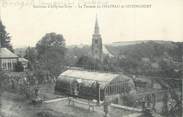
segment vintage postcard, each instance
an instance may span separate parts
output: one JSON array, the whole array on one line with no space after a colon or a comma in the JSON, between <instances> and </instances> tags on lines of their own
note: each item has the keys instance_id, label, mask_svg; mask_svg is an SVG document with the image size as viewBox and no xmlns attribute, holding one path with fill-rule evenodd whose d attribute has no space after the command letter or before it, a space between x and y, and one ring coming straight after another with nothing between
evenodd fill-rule
<instances>
[{"instance_id":1,"label":"vintage postcard","mask_svg":"<svg viewBox=\"0 0 183 117\"><path fill-rule=\"evenodd\" d=\"M0 117L183 117L183 0L0 0Z\"/></svg>"}]
</instances>

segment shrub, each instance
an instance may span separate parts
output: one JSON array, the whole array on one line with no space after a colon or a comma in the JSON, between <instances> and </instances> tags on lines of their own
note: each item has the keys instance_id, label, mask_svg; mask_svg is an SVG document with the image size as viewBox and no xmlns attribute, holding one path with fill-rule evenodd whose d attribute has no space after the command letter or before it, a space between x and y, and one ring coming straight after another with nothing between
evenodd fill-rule
<instances>
[{"instance_id":1,"label":"shrub","mask_svg":"<svg viewBox=\"0 0 183 117\"><path fill-rule=\"evenodd\" d=\"M125 95L127 96L123 96L122 99L124 103L124 105L129 106L134 106L135 104L135 100L133 96L131 95Z\"/></svg>"},{"instance_id":2,"label":"shrub","mask_svg":"<svg viewBox=\"0 0 183 117\"><path fill-rule=\"evenodd\" d=\"M24 68L21 62L18 61L16 65L15 66L15 71L18 72L23 72L24 70Z\"/></svg>"}]
</instances>

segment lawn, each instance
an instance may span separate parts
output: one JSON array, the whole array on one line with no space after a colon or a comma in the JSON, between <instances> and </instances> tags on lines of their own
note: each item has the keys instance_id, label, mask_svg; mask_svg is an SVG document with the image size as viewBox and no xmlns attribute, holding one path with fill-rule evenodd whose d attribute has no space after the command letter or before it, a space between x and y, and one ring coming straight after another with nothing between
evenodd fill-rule
<instances>
[{"instance_id":1,"label":"lawn","mask_svg":"<svg viewBox=\"0 0 183 117\"><path fill-rule=\"evenodd\" d=\"M29 102L31 101L27 99L21 95L10 92L2 92L0 98L1 96L1 100L0 115L3 117L103 117L104 113L103 110L103 106L96 106L94 112L88 110L88 105L76 104L75 106L71 105L68 105L68 100L66 99L61 101L49 103L45 103L37 105L33 105ZM54 85L46 85L40 87L40 96L44 98L46 100L58 98L62 97L64 96L56 95L54 93ZM133 114L135 114L131 112L122 110L114 108L111 107L109 113L110 116L113 117L122 117L120 116L126 117L124 116L128 117L128 115Z\"/></svg>"}]
</instances>

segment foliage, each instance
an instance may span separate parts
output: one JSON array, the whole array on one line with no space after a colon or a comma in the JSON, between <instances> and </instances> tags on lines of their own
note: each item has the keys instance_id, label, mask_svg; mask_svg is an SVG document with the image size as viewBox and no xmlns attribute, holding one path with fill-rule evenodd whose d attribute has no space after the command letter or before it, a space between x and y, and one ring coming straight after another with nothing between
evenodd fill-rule
<instances>
[{"instance_id":1,"label":"foliage","mask_svg":"<svg viewBox=\"0 0 183 117\"><path fill-rule=\"evenodd\" d=\"M46 50L53 47L56 48L65 48L65 38L64 40L63 35L54 33L48 33L44 36L43 36L41 40L36 44L36 48L39 54L40 53L45 53L48 51Z\"/></svg>"},{"instance_id":2,"label":"foliage","mask_svg":"<svg viewBox=\"0 0 183 117\"><path fill-rule=\"evenodd\" d=\"M67 49L66 55L66 59L67 61L66 62L67 66L72 66L74 65L79 61L77 60L83 56L86 56L90 50L90 47L88 46L79 47L75 46L74 47L70 46L72 47L68 46Z\"/></svg>"},{"instance_id":3,"label":"foliage","mask_svg":"<svg viewBox=\"0 0 183 117\"><path fill-rule=\"evenodd\" d=\"M26 97L26 98L30 98L33 97L34 93L34 87L36 84L34 74L31 72L4 72L1 76L3 75L4 79L2 80L1 81L1 89L5 90L6 91L15 92L20 94Z\"/></svg>"},{"instance_id":4,"label":"foliage","mask_svg":"<svg viewBox=\"0 0 183 117\"><path fill-rule=\"evenodd\" d=\"M32 47L28 47L25 52L25 54L24 58L26 58L29 62L29 68L33 67L31 65L36 63L37 57L38 56L37 53L36 49Z\"/></svg>"},{"instance_id":5,"label":"foliage","mask_svg":"<svg viewBox=\"0 0 183 117\"><path fill-rule=\"evenodd\" d=\"M0 43L2 47L5 47L12 51L13 51L12 45L10 44L11 38L9 35L10 34L6 32L6 28L3 24L1 20L0 23Z\"/></svg>"},{"instance_id":6,"label":"foliage","mask_svg":"<svg viewBox=\"0 0 183 117\"><path fill-rule=\"evenodd\" d=\"M173 44L175 44L175 47L172 49L168 50L169 55L173 57L175 61L182 62L183 60L182 56L183 58L183 42L177 42Z\"/></svg>"},{"instance_id":7,"label":"foliage","mask_svg":"<svg viewBox=\"0 0 183 117\"><path fill-rule=\"evenodd\" d=\"M48 33L44 36L43 36L41 40L36 44L37 56L37 61L36 63L39 68L44 71L47 71L48 73L49 74L53 76L53 77L57 77L64 69L65 63L65 54L66 50L65 45L65 40L62 35L54 33Z\"/></svg>"},{"instance_id":8,"label":"foliage","mask_svg":"<svg viewBox=\"0 0 183 117\"><path fill-rule=\"evenodd\" d=\"M130 94L123 96L122 95L122 99L124 103L123 104L127 106L134 106L135 104L135 97L132 95L128 95Z\"/></svg>"},{"instance_id":9,"label":"foliage","mask_svg":"<svg viewBox=\"0 0 183 117\"><path fill-rule=\"evenodd\" d=\"M6 78L5 73L6 72L0 71L0 91L1 91L3 87L2 88L3 82Z\"/></svg>"},{"instance_id":10,"label":"foliage","mask_svg":"<svg viewBox=\"0 0 183 117\"><path fill-rule=\"evenodd\" d=\"M38 59L38 55L37 51L35 47L28 47L25 52L25 54L24 59L25 57L28 61L28 68L31 72L32 70L36 75L37 73L35 72L38 72L38 70L41 70L40 63L39 65Z\"/></svg>"},{"instance_id":11,"label":"foliage","mask_svg":"<svg viewBox=\"0 0 183 117\"><path fill-rule=\"evenodd\" d=\"M75 117L66 113L63 113L59 112L61 113L57 113L54 111L55 112L48 110L43 110L45 111L38 112L36 115L36 117Z\"/></svg>"},{"instance_id":12,"label":"foliage","mask_svg":"<svg viewBox=\"0 0 183 117\"><path fill-rule=\"evenodd\" d=\"M87 68L89 69L93 69L94 68L98 70L121 72L122 71L129 74L135 74L156 76L175 77L181 77L182 73L181 72L181 67L183 52L183 43L181 42L158 41L157 41L147 41L147 42L135 44L133 45L127 45L117 46L107 45L106 47L115 57L111 58L109 57L105 57L103 63L99 61L94 61L90 59L93 57L83 57L83 56L87 56L90 48L84 50L89 50L85 52L78 50L79 52L83 52L82 56L77 56L76 54L78 62L76 62L76 66L80 65L85 67L88 66Z\"/></svg>"},{"instance_id":13,"label":"foliage","mask_svg":"<svg viewBox=\"0 0 183 117\"><path fill-rule=\"evenodd\" d=\"M33 47L28 47L25 52L25 56L24 57L29 60L28 67L34 74L36 78L38 83L44 83L50 81L54 81L57 76L65 69L66 62L65 61L65 55L66 51L65 44L65 40L62 35L54 33L48 33L44 35L41 40L37 43L35 48Z\"/></svg>"},{"instance_id":14,"label":"foliage","mask_svg":"<svg viewBox=\"0 0 183 117\"><path fill-rule=\"evenodd\" d=\"M56 79L54 79L55 77L50 74L50 72L43 69L36 69L35 71L34 69L34 74L36 78L38 83L41 84L43 83L47 83Z\"/></svg>"},{"instance_id":15,"label":"foliage","mask_svg":"<svg viewBox=\"0 0 183 117\"><path fill-rule=\"evenodd\" d=\"M171 77L179 77L180 74L178 70L178 72L175 71L176 67L174 64L166 61L161 61L159 62L160 66L162 75L165 75Z\"/></svg>"},{"instance_id":16,"label":"foliage","mask_svg":"<svg viewBox=\"0 0 183 117\"><path fill-rule=\"evenodd\" d=\"M18 72L23 72L24 70L24 68L21 62L19 61L18 61L15 66L15 71Z\"/></svg>"},{"instance_id":17,"label":"foliage","mask_svg":"<svg viewBox=\"0 0 183 117\"><path fill-rule=\"evenodd\" d=\"M115 67L115 63L114 60L111 59L107 56L105 56L103 61L98 60L94 59L91 57L85 56L81 56L78 60L78 62L76 64L77 67L82 67L86 69L94 70L105 71L109 71L114 72L119 71L119 69L116 65Z\"/></svg>"}]
</instances>

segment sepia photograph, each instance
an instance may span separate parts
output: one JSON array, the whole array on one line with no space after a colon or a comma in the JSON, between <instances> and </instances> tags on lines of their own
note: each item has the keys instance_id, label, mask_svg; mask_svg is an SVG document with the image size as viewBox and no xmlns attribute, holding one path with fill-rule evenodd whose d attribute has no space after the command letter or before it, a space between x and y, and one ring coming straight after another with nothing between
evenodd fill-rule
<instances>
[{"instance_id":1,"label":"sepia photograph","mask_svg":"<svg viewBox=\"0 0 183 117\"><path fill-rule=\"evenodd\" d=\"M183 117L183 0L0 0L0 117Z\"/></svg>"}]
</instances>

